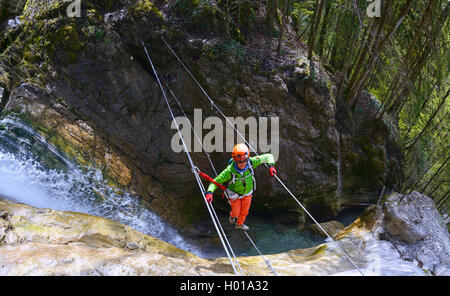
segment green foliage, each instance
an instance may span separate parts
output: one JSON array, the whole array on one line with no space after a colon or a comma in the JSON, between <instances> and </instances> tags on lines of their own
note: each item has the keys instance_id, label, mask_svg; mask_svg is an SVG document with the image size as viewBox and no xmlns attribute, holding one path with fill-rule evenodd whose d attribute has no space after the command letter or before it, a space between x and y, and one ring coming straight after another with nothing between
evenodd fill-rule
<instances>
[{"instance_id":1,"label":"green foliage","mask_svg":"<svg viewBox=\"0 0 450 296\"><path fill-rule=\"evenodd\" d=\"M198 30L207 31L216 30L220 24L224 24L224 12L220 9L215 1L201 0L177 0L175 3L175 8L177 13L183 16L187 21L190 27Z\"/></svg>"},{"instance_id":2,"label":"green foliage","mask_svg":"<svg viewBox=\"0 0 450 296\"><path fill-rule=\"evenodd\" d=\"M308 26L309 20L310 20L313 13L314 13L314 9L315 1L309 0L307 1L294 1L292 11L290 15L293 25L294 29L300 34L305 31Z\"/></svg>"},{"instance_id":3,"label":"green foliage","mask_svg":"<svg viewBox=\"0 0 450 296\"><path fill-rule=\"evenodd\" d=\"M256 29L255 27L256 17L255 10L259 4L254 0L219 0L215 1L207 0L177 0L174 5L176 13L179 15L189 28L202 32L216 32L228 39L232 39L240 42L245 43L245 35Z\"/></svg>"},{"instance_id":4,"label":"green foliage","mask_svg":"<svg viewBox=\"0 0 450 296\"><path fill-rule=\"evenodd\" d=\"M246 53L244 46L240 43L234 40L223 42L217 43L205 49L206 55L215 58L221 58L226 56L231 57L235 61L239 62L243 62L245 57Z\"/></svg>"},{"instance_id":5,"label":"green foliage","mask_svg":"<svg viewBox=\"0 0 450 296\"><path fill-rule=\"evenodd\" d=\"M389 135L397 137L394 141L401 146L403 157L403 189L416 189L437 198L449 192L449 164L444 165L449 153L448 131L450 127L449 102L441 103L448 90L450 79L450 52L448 48L450 36L447 1L429 0L382 2L382 18L371 18L365 13L368 3L364 0L349 1L341 0L326 2L316 32L312 30L316 6L321 1L305 1L295 0L292 6L291 19L297 33L302 40L307 40L310 34L315 34L314 53L325 63L330 65L329 70L345 77L342 94L347 96L348 101L359 100L358 96L368 90L376 99L367 96L372 110L378 110L377 116L382 118L389 130ZM353 104L353 117L368 116L359 104ZM368 161L361 164L361 174L378 164ZM407 3L411 3L405 16L396 24ZM307 79L315 79L313 70ZM350 83L351 89L346 89Z\"/></svg>"}]
</instances>

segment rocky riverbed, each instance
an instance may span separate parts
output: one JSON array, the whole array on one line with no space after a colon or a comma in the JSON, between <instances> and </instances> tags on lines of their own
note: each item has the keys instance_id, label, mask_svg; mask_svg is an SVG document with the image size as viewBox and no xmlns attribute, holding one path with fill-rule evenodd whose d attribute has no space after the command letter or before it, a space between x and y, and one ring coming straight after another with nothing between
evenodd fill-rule
<instances>
[{"instance_id":1,"label":"rocky riverbed","mask_svg":"<svg viewBox=\"0 0 450 296\"><path fill-rule=\"evenodd\" d=\"M0 275L234 275L228 258L204 259L128 227L107 219L79 213L36 208L2 199L0 203ZM443 221L433 207L424 206L424 202L431 206L429 198L415 192L404 197L405 204L397 205L400 195L392 193L383 205L368 207L357 220L334 236L336 242L348 255L358 267L359 271L342 254L332 241L313 248L293 250L279 254L265 255L278 275L362 275L404 275L450 275L449 256L450 237ZM245 275L273 275L260 255L237 258ZM413 241L400 239L412 237L416 237ZM402 215L392 215L394 211L402 212ZM422 209L417 217L417 208ZM394 239L390 239L391 235L396 235ZM420 232L420 238L415 235ZM430 257L430 252L435 255Z\"/></svg>"}]
</instances>

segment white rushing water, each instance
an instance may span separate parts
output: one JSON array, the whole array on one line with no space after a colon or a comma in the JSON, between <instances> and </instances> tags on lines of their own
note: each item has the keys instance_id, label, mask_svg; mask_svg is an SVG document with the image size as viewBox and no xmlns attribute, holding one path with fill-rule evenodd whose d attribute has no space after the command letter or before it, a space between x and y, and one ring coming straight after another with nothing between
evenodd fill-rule
<instances>
[{"instance_id":1,"label":"white rushing water","mask_svg":"<svg viewBox=\"0 0 450 296\"><path fill-rule=\"evenodd\" d=\"M139 197L125 192L118 193L108 186L101 173L98 169L84 169L67 159L33 130L13 118L0 119L0 196L35 207L58 210L79 212L111 219L133 228L143 233L163 240L179 248L201 256L199 249L195 246L189 243L174 229L165 224L159 217L140 203ZM51 159L50 164L42 163L42 159ZM51 169L52 163L56 167Z\"/></svg>"},{"instance_id":2,"label":"white rushing water","mask_svg":"<svg viewBox=\"0 0 450 296\"><path fill-rule=\"evenodd\" d=\"M365 235L365 242L364 251L358 259L361 262L365 262L364 264L360 264L360 269L365 276L426 276L427 274L418 266L417 262L411 262L403 260L390 242L376 239L370 234ZM354 269L349 270L333 274L336 276L360 276L359 270Z\"/></svg>"}]
</instances>

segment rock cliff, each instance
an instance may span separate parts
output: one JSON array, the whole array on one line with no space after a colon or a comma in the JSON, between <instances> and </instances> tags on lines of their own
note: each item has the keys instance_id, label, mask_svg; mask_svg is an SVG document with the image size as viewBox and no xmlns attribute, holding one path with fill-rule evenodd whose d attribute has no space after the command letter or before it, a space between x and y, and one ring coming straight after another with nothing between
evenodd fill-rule
<instances>
[{"instance_id":1,"label":"rock cliff","mask_svg":"<svg viewBox=\"0 0 450 296\"><path fill-rule=\"evenodd\" d=\"M202 108L204 116L218 116L189 76L178 63L161 40L162 35L172 45L228 117L276 117L280 118L278 171L280 176L317 219L324 221L336 215L343 201L375 201L398 160L395 153L395 139L384 121L372 123L373 101L368 95L356 121L337 108L336 88L333 76L324 69L317 59L310 64L306 59L304 45L294 40L287 40L282 57L277 57L271 49L276 42L273 38L259 34L249 36L245 44L235 43L231 49L222 37L188 30L180 24L171 1L157 4L149 1L82 1L82 17L69 18L66 14L68 2L29 0L22 10L1 17L3 34L0 41L0 87L5 90L1 104L4 113L17 113L59 149L82 165L99 167L112 186L123 188L140 196L148 207L176 227L192 234L198 232L201 224L209 219L185 155L172 151L170 142L175 131L171 129L171 119L159 88L150 70L141 42L145 41L159 71L182 101L185 109L191 117L195 108ZM258 186L252 211L285 222L308 223L307 217L281 186L268 177L268 172L261 168L257 172ZM212 175L207 159L200 153L193 153L197 167ZM213 164L219 169L224 167L230 156L225 153L212 153ZM227 205L218 201L217 206L225 214L228 210ZM16 22L7 22L17 16Z\"/></svg>"}]
</instances>

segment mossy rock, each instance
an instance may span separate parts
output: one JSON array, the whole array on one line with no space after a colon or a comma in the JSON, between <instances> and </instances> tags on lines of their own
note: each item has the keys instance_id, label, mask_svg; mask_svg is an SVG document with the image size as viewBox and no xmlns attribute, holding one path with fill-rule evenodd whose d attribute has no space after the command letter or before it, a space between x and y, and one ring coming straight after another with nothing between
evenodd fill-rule
<instances>
[{"instance_id":1,"label":"mossy rock","mask_svg":"<svg viewBox=\"0 0 450 296\"><path fill-rule=\"evenodd\" d=\"M209 1L203 1L205 0L200 1L196 0L197 4L196 4L192 14L192 20L193 24L201 29L205 29L209 28L212 29L216 29L218 25L218 21L223 17L220 10L213 2Z\"/></svg>"},{"instance_id":2,"label":"mossy rock","mask_svg":"<svg viewBox=\"0 0 450 296\"><path fill-rule=\"evenodd\" d=\"M84 43L80 41L80 37L74 26L68 25L57 30L54 37L55 45L56 48L61 48L66 50L62 52L63 64L73 63L77 61L77 53L81 51L84 47Z\"/></svg>"},{"instance_id":3,"label":"mossy rock","mask_svg":"<svg viewBox=\"0 0 450 296\"><path fill-rule=\"evenodd\" d=\"M368 158L362 157L357 163L353 169L353 173L357 176L366 181L371 182L381 179L383 174L387 167L385 163L377 158Z\"/></svg>"},{"instance_id":4,"label":"mossy rock","mask_svg":"<svg viewBox=\"0 0 450 296\"><path fill-rule=\"evenodd\" d=\"M296 62L294 73L300 77L305 77L310 75L310 66L309 62L306 57L302 56L303 57L299 57Z\"/></svg>"},{"instance_id":5,"label":"mossy rock","mask_svg":"<svg viewBox=\"0 0 450 296\"><path fill-rule=\"evenodd\" d=\"M156 7L154 3L148 0L141 0L143 1L139 1L130 7L128 10L133 16L140 16L151 13L152 14L162 19L163 16L161 11Z\"/></svg>"},{"instance_id":6,"label":"mossy rock","mask_svg":"<svg viewBox=\"0 0 450 296\"><path fill-rule=\"evenodd\" d=\"M321 245L315 248L309 256L312 257L318 255L323 254L327 248L327 245L323 244L324 245Z\"/></svg>"},{"instance_id":7,"label":"mossy rock","mask_svg":"<svg viewBox=\"0 0 450 296\"><path fill-rule=\"evenodd\" d=\"M57 30L55 36L55 40L57 43L57 45L61 45L64 49L72 51L79 51L83 49L84 45L80 40L79 35L77 31L74 27L69 25L61 28Z\"/></svg>"}]
</instances>

